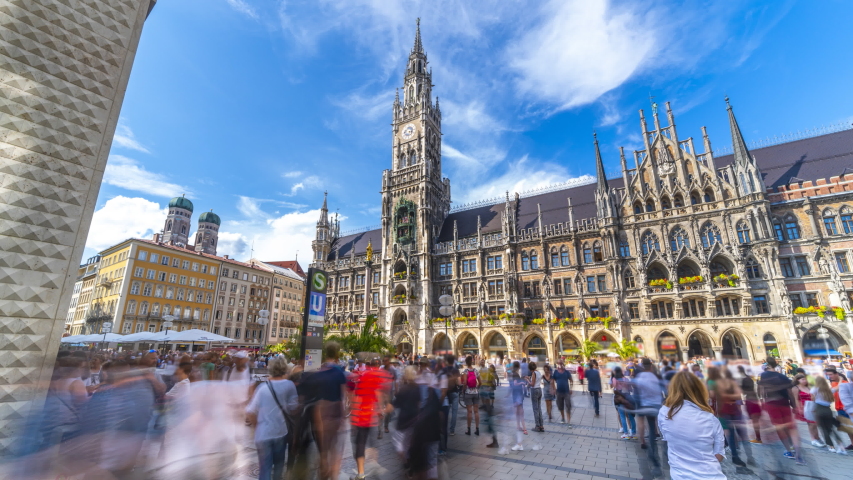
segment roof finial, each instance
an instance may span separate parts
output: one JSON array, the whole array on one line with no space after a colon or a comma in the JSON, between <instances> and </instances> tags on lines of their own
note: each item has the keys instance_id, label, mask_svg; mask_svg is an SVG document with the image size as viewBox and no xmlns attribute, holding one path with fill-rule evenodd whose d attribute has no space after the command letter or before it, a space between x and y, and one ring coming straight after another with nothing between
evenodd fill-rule
<instances>
[{"instance_id":1,"label":"roof finial","mask_svg":"<svg viewBox=\"0 0 853 480\"><path fill-rule=\"evenodd\" d=\"M423 53L423 49L421 40L420 27L420 18L418 17L416 22L417 26L416 29L416 33L414 45L412 53Z\"/></svg>"}]
</instances>

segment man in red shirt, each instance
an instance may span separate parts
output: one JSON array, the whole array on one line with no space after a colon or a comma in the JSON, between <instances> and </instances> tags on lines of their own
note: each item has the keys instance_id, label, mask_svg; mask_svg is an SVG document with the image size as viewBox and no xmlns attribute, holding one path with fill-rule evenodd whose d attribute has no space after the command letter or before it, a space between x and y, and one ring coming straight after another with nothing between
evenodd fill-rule
<instances>
[{"instance_id":1,"label":"man in red shirt","mask_svg":"<svg viewBox=\"0 0 853 480\"><path fill-rule=\"evenodd\" d=\"M360 374L356 380L352 397L352 410L351 415L353 446L353 455L356 460L358 473L354 480L364 480L365 476L364 466L365 462L365 451L371 428L378 426L380 409L385 406L385 414L391 414L393 408L388 398L388 392L392 380L391 373L379 368L379 359L375 358L370 362L370 366Z\"/></svg>"}]
</instances>

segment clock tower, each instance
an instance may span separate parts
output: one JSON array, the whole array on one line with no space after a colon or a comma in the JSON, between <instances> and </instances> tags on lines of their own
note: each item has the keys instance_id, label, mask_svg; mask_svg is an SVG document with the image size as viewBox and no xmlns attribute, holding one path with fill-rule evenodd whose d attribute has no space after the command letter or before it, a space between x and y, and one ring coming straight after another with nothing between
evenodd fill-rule
<instances>
[{"instance_id":1,"label":"clock tower","mask_svg":"<svg viewBox=\"0 0 853 480\"><path fill-rule=\"evenodd\" d=\"M383 211L382 215L384 244L383 252L391 253L396 248L416 252L427 252L450 209L450 188L448 179L442 178L441 165L441 113L438 100L432 101L431 71L422 44L418 19L414 45L408 58L402 90L398 89L393 106L392 139L392 168L383 172Z\"/></svg>"}]
</instances>

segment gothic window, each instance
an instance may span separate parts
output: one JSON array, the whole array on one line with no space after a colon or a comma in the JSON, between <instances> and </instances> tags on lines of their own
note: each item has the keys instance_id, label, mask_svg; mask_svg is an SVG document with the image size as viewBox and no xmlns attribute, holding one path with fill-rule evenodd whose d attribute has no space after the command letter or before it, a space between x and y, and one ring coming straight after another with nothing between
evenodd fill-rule
<instances>
[{"instance_id":1,"label":"gothic window","mask_svg":"<svg viewBox=\"0 0 853 480\"><path fill-rule=\"evenodd\" d=\"M414 92L414 88L413 86L409 88L408 102L413 102L415 101Z\"/></svg>"},{"instance_id":2,"label":"gothic window","mask_svg":"<svg viewBox=\"0 0 853 480\"><path fill-rule=\"evenodd\" d=\"M406 160L405 155L401 155L398 160L398 169L401 169L405 167L406 165Z\"/></svg>"},{"instance_id":3,"label":"gothic window","mask_svg":"<svg viewBox=\"0 0 853 480\"><path fill-rule=\"evenodd\" d=\"M552 247L550 255L551 255L551 266L554 267L558 267L560 266L559 259L559 255L555 247Z\"/></svg>"},{"instance_id":4,"label":"gothic window","mask_svg":"<svg viewBox=\"0 0 853 480\"><path fill-rule=\"evenodd\" d=\"M666 276L662 269L658 267L651 267L647 272L649 280L666 279Z\"/></svg>"},{"instance_id":5,"label":"gothic window","mask_svg":"<svg viewBox=\"0 0 853 480\"><path fill-rule=\"evenodd\" d=\"M521 255L522 271L526 271L530 269L530 265L529 258L526 251L522 251Z\"/></svg>"},{"instance_id":6,"label":"gothic window","mask_svg":"<svg viewBox=\"0 0 853 480\"><path fill-rule=\"evenodd\" d=\"M535 250L530 252L530 268L533 270L538 269L538 256Z\"/></svg>"},{"instance_id":7,"label":"gothic window","mask_svg":"<svg viewBox=\"0 0 853 480\"><path fill-rule=\"evenodd\" d=\"M785 240L784 229L782 224L778 221L774 221L773 224L774 233L776 237L776 239L780 242L784 242Z\"/></svg>"},{"instance_id":8,"label":"gothic window","mask_svg":"<svg viewBox=\"0 0 853 480\"><path fill-rule=\"evenodd\" d=\"M394 221L395 225L397 243L401 245L405 245L413 243L414 239L416 222L416 208L414 202L405 199L401 199L396 208Z\"/></svg>"},{"instance_id":9,"label":"gothic window","mask_svg":"<svg viewBox=\"0 0 853 480\"><path fill-rule=\"evenodd\" d=\"M689 238L686 232L680 227L675 227L670 234L670 244L672 251L677 251L684 247L690 248Z\"/></svg>"},{"instance_id":10,"label":"gothic window","mask_svg":"<svg viewBox=\"0 0 853 480\"><path fill-rule=\"evenodd\" d=\"M681 208L685 205L684 204L683 198L681 194L676 194L674 197L674 207L677 208Z\"/></svg>"},{"instance_id":11,"label":"gothic window","mask_svg":"<svg viewBox=\"0 0 853 480\"><path fill-rule=\"evenodd\" d=\"M181 228L181 232L182 234L186 234L186 226L182 226Z\"/></svg>"},{"instance_id":12,"label":"gothic window","mask_svg":"<svg viewBox=\"0 0 853 480\"><path fill-rule=\"evenodd\" d=\"M761 278L760 268L757 262L753 259L749 259L746 263L746 270L748 278L752 279L756 279Z\"/></svg>"},{"instance_id":13,"label":"gothic window","mask_svg":"<svg viewBox=\"0 0 853 480\"><path fill-rule=\"evenodd\" d=\"M729 274L729 269L724 265L720 262L712 261L709 266L709 269L712 276L716 276L722 274Z\"/></svg>"},{"instance_id":14,"label":"gothic window","mask_svg":"<svg viewBox=\"0 0 853 480\"><path fill-rule=\"evenodd\" d=\"M828 209L823 212L823 220L825 228L827 235L838 235L835 212L830 209Z\"/></svg>"},{"instance_id":15,"label":"gothic window","mask_svg":"<svg viewBox=\"0 0 853 480\"><path fill-rule=\"evenodd\" d=\"M635 283L635 278L632 270L628 269L624 274L623 279L624 277L624 288L635 288L636 284Z\"/></svg>"},{"instance_id":16,"label":"gothic window","mask_svg":"<svg viewBox=\"0 0 853 480\"><path fill-rule=\"evenodd\" d=\"M740 175L740 183L741 183L744 194L749 194L751 193L750 184L746 182L746 180L745 176L742 172Z\"/></svg>"},{"instance_id":17,"label":"gothic window","mask_svg":"<svg viewBox=\"0 0 853 480\"><path fill-rule=\"evenodd\" d=\"M412 153L410 157L410 160L409 165L416 165L418 162L418 157L416 153Z\"/></svg>"},{"instance_id":18,"label":"gothic window","mask_svg":"<svg viewBox=\"0 0 853 480\"><path fill-rule=\"evenodd\" d=\"M166 230L169 231L171 231L172 227L172 221L170 220L167 224Z\"/></svg>"},{"instance_id":19,"label":"gothic window","mask_svg":"<svg viewBox=\"0 0 853 480\"><path fill-rule=\"evenodd\" d=\"M746 221L742 220L737 223L736 231L737 231L738 242L741 244L749 243L751 241L750 230Z\"/></svg>"},{"instance_id":20,"label":"gothic window","mask_svg":"<svg viewBox=\"0 0 853 480\"><path fill-rule=\"evenodd\" d=\"M560 254L561 260L561 265L564 266L569 266L570 262L569 253L565 246L563 246L562 245Z\"/></svg>"},{"instance_id":21,"label":"gothic window","mask_svg":"<svg viewBox=\"0 0 853 480\"><path fill-rule=\"evenodd\" d=\"M593 262L592 251L588 244L584 242L583 247L583 253L584 263L591 263Z\"/></svg>"},{"instance_id":22,"label":"gothic window","mask_svg":"<svg viewBox=\"0 0 853 480\"><path fill-rule=\"evenodd\" d=\"M635 201L634 204L633 208L634 210L634 214L639 214L643 213L643 207L641 202L639 201Z\"/></svg>"},{"instance_id":23,"label":"gothic window","mask_svg":"<svg viewBox=\"0 0 853 480\"><path fill-rule=\"evenodd\" d=\"M841 210L841 220L842 228L845 234L853 233L853 215L851 215L851 210L847 207L843 207Z\"/></svg>"},{"instance_id":24,"label":"gothic window","mask_svg":"<svg viewBox=\"0 0 853 480\"><path fill-rule=\"evenodd\" d=\"M654 201L651 199L650 199L646 201L646 212L653 212L655 209Z\"/></svg>"},{"instance_id":25,"label":"gothic window","mask_svg":"<svg viewBox=\"0 0 853 480\"><path fill-rule=\"evenodd\" d=\"M643 255L649 255L653 251L660 251L660 248L658 238L653 232L647 231L643 236L641 242L641 246Z\"/></svg>"},{"instance_id":26,"label":"gothic window","mask_svg":"<svg viewBox=\"0 0 853 480\"><path fill-rule=\"evenodd\" d=\"M785 220L785 231L786 235L789 240L795 240L800 238L800 230L797 222L794 218L790 217Z\"/></svg>"},{"instance_id":27,"label":"gothic window","mask_svg":"<svg viewBox=\"0 0 853 480\"><path fill-rule=\"evenodd\" d=\"M619 245L620 257L626 258L631 256L629 243L626 237L621 237Z\"/></svg>"},{"instance_id":28,"label":"gothic window","mask_svg":"<svg viewBox=\"0 0 853 480\"><path fill-rule=\"evenodd\" d=\"M700 197L699 193L694 191L695 192L691 192L690 199L692 205L695 205L700 203Z\"/></svg>"},{"instance_id":29,"label":"gothic window","mask_svg":"<svg viewBox=\"0 0 853 480\"><path fill-rule=\"evenodd\" d=\"M707 188L704 192L704 202L708 203L711 202L715 201L715 196L713 191L711 188Z\"/></svg>"},{"instance_id":30,"label":"gothic window","mask_svg":"<svg viewBox=\"0 0 853 480\"><path fill-rule=\"evenodd\" d=\"M603 261L603 253L602 246L601 242L597 241L593 243L593 258L595 262L599 262Z\"/></svg>"},{"instance_id":31,"label":"gothic window","mask_svg":"<svg viewBox=\"0 0 853 480\"><path fill-rule=\"evenodd\" d=\"M711 248L714 244L722 242L721 234L719 228L715 225L711 223L707 223L702 229L700 234L702 242L704 248Z\"/></svg>"},{"instance_id":32,"label":"gothic window","mask_svg":"<svg viewBox=\"0 0 853 480\"><path fill-rule=\"evenodd\" d=\"M671 205L670 201L668 197L664 196L661 200L661 206L662 210L666 210L671 209Z\"/></svg>"},{"instance_id":33,"label":"gothic window","mask_svg":"<svg viewBox=\"0 0 853 480\"><path fill-rule=\"evenodd\" d=\"M683 263L677 266L677 274L679 278L690 277L698 275L696 271L689 263Z\"/></svg>"}]
</instances>

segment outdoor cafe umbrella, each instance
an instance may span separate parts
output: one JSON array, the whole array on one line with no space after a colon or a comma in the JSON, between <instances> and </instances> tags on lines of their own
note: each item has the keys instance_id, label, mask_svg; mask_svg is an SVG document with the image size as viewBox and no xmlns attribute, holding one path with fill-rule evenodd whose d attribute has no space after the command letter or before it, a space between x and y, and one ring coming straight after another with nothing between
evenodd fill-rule
<instances>
[{"instance_id":1,"label":"outdoor cafe umbrella","mask_svg":"<svg viewBox=\"0 0 853 480\"><path fill-rule=\"evenodd\" d=\"M85 335L74 335L72 336L64 337L61 339L61 343L81 343L82 339Z\"/></svg>"},{"instance_id":2,"label":"outdoor cafe umbrella","mask_svg":"<svg viewBox=\"0 0 853 480\"><path fill-rule=\"evenodd\" d=\"M101 342L110 343L120 342L125 337L119 334L113 333L107 333L105 334L92 334L83 336L76 341L78 342L101 343Z\"/></svg>"},{"instance_id":3,"label":"outdoor cafe umbrella","mask_svg":"<svg viewBox=\"0 0 853 480\"><path fill-rule=\"evenodd\" d=\"M212 342L229 343L234 341L233 339L206 331L199 329L191 329L176 333L174 340L177 342L185 342L189 341L193 345L192 349L196 341L209 343Z\"/></svg>"},{"instance_id":4,"label":"outdoor cafe umbrella","mask_svg":"<svg viewBox=\"0 0 853 480\"><path fill-rule=\"evenodd\" d=\"M153 332L142 331L144 332L139 332L127 335L124 336L121 340L122 343L133 343L142 341L146 341L155 336L157 334Z\"/></svg>"}]
</instances>

